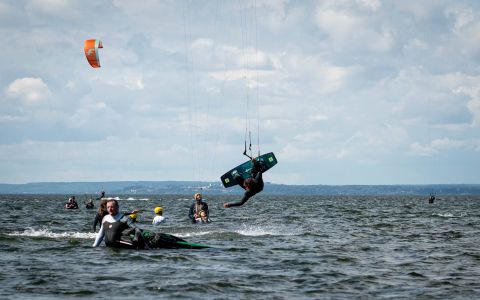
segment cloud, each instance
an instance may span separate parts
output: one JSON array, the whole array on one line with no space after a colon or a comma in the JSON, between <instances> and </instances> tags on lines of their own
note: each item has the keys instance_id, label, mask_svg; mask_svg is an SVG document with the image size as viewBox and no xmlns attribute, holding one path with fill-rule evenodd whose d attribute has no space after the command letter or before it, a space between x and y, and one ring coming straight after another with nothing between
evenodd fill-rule
<instances>
[{"instance_id":1,"label":"cloud","mask_svg":"<svg viewBox=\"0 0 480 300\"><path fill-rule=\"evenodd\" d=\"M27 104L32 105L41 103L44 100L48 99L52 94L49 88L43 81L41 78L29 78L25 78L17 79L10 83L6 90L6 95L11 98L15 98L19 99Z\"/></svg>"},{"instance_id":2,"label":"cloud","mask_svg":"<svg viewBox=\"0 0 480 300\"><path fill-rule=\"evenodd\" d=\"M364 50L376 52L382 52L389 51L395 43L394 37L392 31L388 22L382 18L382 14L376 13L380 6L379 1L361 1L357 2L349 1L325 1L320 3L316 10L315 20L318 28L329 35L337 49L349 49Z\"/></svg>"},{"instance_id":3,"label":"cloud","mask_svg":"<svg viewBox=\"0 0 480 300\"><path fill-rule=\"evenodd\" d=\"M430 156L442 152L456 150L480 152L480 139L475 139L471 138L462 140L457 139L453 139L446 137L437 139L428 144L423 144L416 142L411 144L408 154L416 156Z\"/></svg>"},{"instance_id":4,"label":"cloud","mask_svg":"<svg viewBox=\"0 0 480 300\"><path fill-rule=\"evenodd\" d=\"M29 15L33 18L44 18L42 22L51 22L51 18L64 21L70 21L73 19L79 19L80 13L82 6L78 4L82 2L63 0L28 0L26 3L25 8Z\"/></svg>"}]
</instances>

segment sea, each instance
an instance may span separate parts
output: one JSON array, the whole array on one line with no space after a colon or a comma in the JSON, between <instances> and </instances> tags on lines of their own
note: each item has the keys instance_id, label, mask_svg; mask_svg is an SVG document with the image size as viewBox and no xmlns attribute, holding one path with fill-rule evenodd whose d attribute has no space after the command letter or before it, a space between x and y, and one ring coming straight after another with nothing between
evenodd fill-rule
<instances>
[{"instance_id":1,"label":"sea","mask_svg":"<svg viewBox=\"0 0 480 300\"><path fill-rule=\"evenodd\" d=\"M192 242L210 245L208 249L166 249L144 250L112 249L104 246L92 247L95 237L92 226L96 210L85 209L81 194L76 197L81 207L77 210L63 209L68 197L64 195L0 195L1 218L0 227L0 299L309 299L479 299L480 292L480 196L438 196L433 204L429 204L426 196L276 196L259 194L249 200L244 206L224 209L222 203L239 200L240 196L203 195L210 208L211 224L191 224L187 217L189 208L193 202L192 195L134 195L116 195L122 212L141 208L137 224L140 228L172 234ZM155 206L162 206L167 222L155 228L151 223Z\"/></svg>"}]
</instances>

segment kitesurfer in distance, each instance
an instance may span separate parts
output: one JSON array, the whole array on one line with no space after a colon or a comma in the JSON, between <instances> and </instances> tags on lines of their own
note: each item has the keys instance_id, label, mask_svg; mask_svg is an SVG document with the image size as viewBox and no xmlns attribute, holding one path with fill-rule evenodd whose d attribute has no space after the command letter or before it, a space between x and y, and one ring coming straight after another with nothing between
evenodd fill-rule
<instances>
[{"instance_id":1,"label":"kitesurfer in distance","mask_svg":"<svg viewBox=\"0 0 480 300\"><path fill-rule=\"evenodd\" d=\"M77 209L79 208L78 204L75 199L75 196L71 196L68 201L65 205L65 208L68 209Z\"/></svg>"},{"instance_id":2,"label":"kitesurfer in distance","mask_svg":"<svg viewBox=\"0 0 480 300\"><path fill-rule=\"evenodd\" d=\"M154 210L155 216L152 221L153 226L154 225L158 225L165 222L165 217L163 215L163 211L162 207L155 207Z\"/></svg>"},{"instance_id":3,"label":"kitesurfer in distance","mask_svg":"<svg viewBox=\"0 0 480 300\"><path fill-rule=\"evenodd\" d=\"M194 197L195 202L191 205L189 212L189 218L192 222L193 223L197 223L201 222L200 212L203 211L205 214L205 219L207 223L210 222L209 217L209 210L208 205L203 199L201 194L200 193L196 193L195 192Z\"/></svg>"},{"instance_id":4,"label":"kitesurfer in distance","mask_svg":"<svg viewBox=\"0 0 480 300\"><path fill-rule=\"evenodd\" d=\"M85 207L88 209L92 209L94 208L94 204L92 199L89 199L89 200L85 202Z\"/></svg>"},{"instance_id":5,"label":"kitesurfer in distance","mask_svg":"<svg viewBox=\"0 0 480 300\"><path fill-rule=\"evenodd\" d=\"M255 159L252 159L253 166L251 170L251 178L244 179L242 176L241 177L235 169L235 174L232 174L237 183L242 187L245 191L243 198L238 202L229 202L223 204L224 208L227 208L237 206L241 206L247 202L251 197L263 190L264 184L262 176L262 167L260 162Z\"/></svg>"},{"instance_id":6,"label":"kitesurfer in distance","mask_svg":"<svg viewBox=\"0 0 480 300\"><path fill-rule=\"evenodd\" d=\"M430 194L428 201L428 203L434 203L435 197L433 194Z\"/></svg>"},{"instance_id":7,"label":"kitesurfer in distance","mask_svg":"<svg viewBox=\"0 0 480 300\"><path fill-rule=\"evenodd\" d=\"M96 199L98 200L102 200L100 199L105 198L105 191L101 191L99 197L99 198Z\"/></svg>"}]
</instances>

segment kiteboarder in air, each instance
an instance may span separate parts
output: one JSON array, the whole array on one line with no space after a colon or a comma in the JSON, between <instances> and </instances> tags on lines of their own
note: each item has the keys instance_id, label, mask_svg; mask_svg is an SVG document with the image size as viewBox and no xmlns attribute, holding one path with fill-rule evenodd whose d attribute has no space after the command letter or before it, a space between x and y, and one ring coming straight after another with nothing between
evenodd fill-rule
<instances>
[{"instance_id":1,"label":"kiteboarder in air","mask_svg":"<svg viewBox=\"0 0 480 300\"><path fill-rule=\"evenodd\" d=\"M238 202L229 202L223 204L224 208L227 208L237 206L241 206L245 203L252 197L263 190L264 184L262 176L262 170L261 163L255 159L252 159L253 166L251 170L251 178L244 179L238 172L234 176L235 180L245 191L243 198Z\"/></svg>"}]
</instances>

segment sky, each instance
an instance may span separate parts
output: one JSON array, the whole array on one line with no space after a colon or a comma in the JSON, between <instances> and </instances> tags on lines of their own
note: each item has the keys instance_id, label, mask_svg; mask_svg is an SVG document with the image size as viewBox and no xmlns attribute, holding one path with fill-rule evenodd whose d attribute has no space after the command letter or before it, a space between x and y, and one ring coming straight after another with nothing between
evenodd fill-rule
<instances>
[{"instance_id":1,"label":"sky","mask_svg":"<svg viewBox=\"0 0 480 300\"><path fill-rule=\"evenodd\" d=\"M0 58L0 183L150 180L157 181L218 181L222 174L248 159L243 154L247 140L247 152L253 154L273 152L279 163L263 175L265 181L280 184L321 184L330 185L371 184L433 184L480 183L480 1L409 1L351 0L299 1L277 0L200 1L186 0L171 1L1 0L0 5L0 26L3 48ZM100 39L104 46L99 51L101 68L92 68L84 57L84 41L88 39Z\"/></svg>"}]
</instances>

